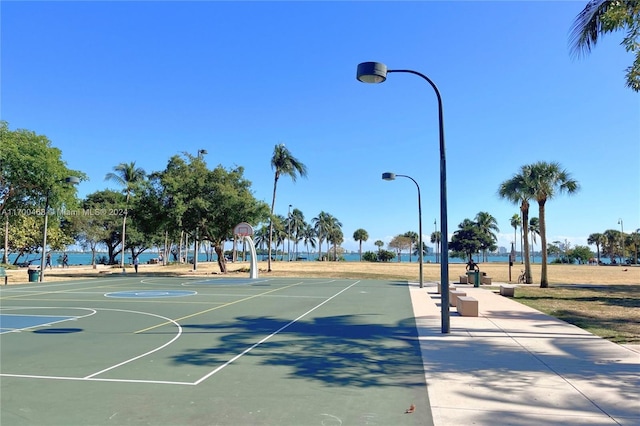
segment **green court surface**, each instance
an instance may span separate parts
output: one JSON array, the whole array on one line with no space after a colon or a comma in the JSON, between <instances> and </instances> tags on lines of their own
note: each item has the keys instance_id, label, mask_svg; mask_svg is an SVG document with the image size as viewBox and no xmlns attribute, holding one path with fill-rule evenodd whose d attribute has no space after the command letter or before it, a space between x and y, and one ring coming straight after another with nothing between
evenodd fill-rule
<instances>
[{"instance_id":1,"label":"green court surface","mask_svg":"<svg viewBox=\"0 0 640 426\"><path fill-rule=\"evenodd\" d=\"M119 275L90 280L12 286L0 288L0 425L272 425L285 426L394 425L431 425L432 419L408 283L370 280L205 278L172 278ZM404 414L413 403L416 412Z\"/></svg>"}]
</instances>

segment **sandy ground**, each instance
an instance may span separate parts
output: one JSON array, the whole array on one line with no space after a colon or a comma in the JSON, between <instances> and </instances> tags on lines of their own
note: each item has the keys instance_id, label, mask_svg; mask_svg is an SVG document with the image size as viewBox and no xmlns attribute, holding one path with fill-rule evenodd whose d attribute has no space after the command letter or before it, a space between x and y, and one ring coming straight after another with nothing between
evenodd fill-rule
<instances>
[{"instance_id":1,"label":"sandy ground","mask_svg":"<svg viewBox=\"0 0 640 426\"><path fill-rule=\"evenodd\" d=\"M328 277L339 278L396 279L417 282L419 278L419 265L415 263L328 262L308 261L285 262L276 260L271 266L272 272L267 272L267 262L258 262L259 277ZM640 266L602 266L580 265L553 265L548 265L549 284L640 284ZM114 267L99 265L95 269L90 266L73 266L64 269L60 268L46 269L44 282L50 282L74 279L83 279L121 273L122 269L118 266ZM202 263L197 265L197 270L193 270L193 265L140 265L138 274L201 276L221 274L216 262ZM515 282L524 265L517 263L511 268L505 263L480 263L480 270L492 278L493 282ZM28 273L26 268L7 270L9 284L21 284L28 283ZM440 281L440 264L423 264L424 282ZM249 276L249 262L244 262L228 263L228 276ZM449 281L457 282L460 276L465 274L465 263L449 263ZM534 284L539 283L541 264L533 264L532 269ZM133 274L134 270L132 266L126 266L127 274Z\"/></svg>"}]
</instances>

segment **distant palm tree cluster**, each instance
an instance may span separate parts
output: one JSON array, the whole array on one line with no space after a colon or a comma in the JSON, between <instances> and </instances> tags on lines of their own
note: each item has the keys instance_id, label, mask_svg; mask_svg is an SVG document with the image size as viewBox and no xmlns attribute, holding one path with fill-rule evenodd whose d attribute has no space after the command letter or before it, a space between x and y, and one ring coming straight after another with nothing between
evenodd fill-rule
<instances>
[{"instance_id":1,"label":"distant palm tree cluster","mask_svg":"<svg viewBox=\"0 0 640 426\"><path fill-rule=\"evenodd\" d=\"M342 253L340 246L344 241L344 237L342 229L342 223L334 216L326 212L322 211L308 223L301 210L294 208L288 216L278 215L272 216L269 225L262 226L256 230L253 237L256 247L264 251L266 245L270 258L277 259L273 254L273 247L269 248L269 245L275 243L275 254L280 253L280 259L297 260L303 258L310 259L312 251L318 250L318 260L339 260L338 255ZM326 241L326 251L323 256L322 246ZM307 255L301 257L301 253Z\"/></svg>"}]
</instances>

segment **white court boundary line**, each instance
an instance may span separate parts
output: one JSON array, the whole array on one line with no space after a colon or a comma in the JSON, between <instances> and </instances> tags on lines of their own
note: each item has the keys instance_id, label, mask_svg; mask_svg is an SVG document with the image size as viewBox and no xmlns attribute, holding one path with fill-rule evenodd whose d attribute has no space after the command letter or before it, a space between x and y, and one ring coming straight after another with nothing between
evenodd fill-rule
<instances>
[{"instance_id":1,"label":"white court boundary line","mask_svg":"<svg viewBox=\"0 0 640 426\"><path fill-rule=\"evenodd\" d=\"M180 332L170 341L155 349L92 374L84 377L47 376L41 375L10 374L0 373L0 377L8 377L38 379L63 380L76 381L89 381L133 383L162 384L196 386L213 376L257 347L266 342L317 309L321 307L362 281L357 279L357 281L300 315L275 331L249 347L220 366L213 370L194 382L160 381L132 379L115 379L97 378L95 376L103 373L148 355L162 349L172 343L179 338L182 333L182 328L176 321L155 314L133 311L114 309L98 309L104 310L137 313L154 316L164 319L176 325ZM338 280L330 280L329 282L335 282Z\"/></svg>"},{"instance_id":2,"label":"white court boundary line","mask_svg":"<svg viewBox=\"0 0 640 426\"><path fill-rule=\"evenodd\" d=\"M258 346L267 341L309 314L322 306L360 282L360 280L355 282L309 310L283 326L274 332L262 339L231 359L193 383L197 385L206 380L251 351Z\"/></svg>"}]
</instances>

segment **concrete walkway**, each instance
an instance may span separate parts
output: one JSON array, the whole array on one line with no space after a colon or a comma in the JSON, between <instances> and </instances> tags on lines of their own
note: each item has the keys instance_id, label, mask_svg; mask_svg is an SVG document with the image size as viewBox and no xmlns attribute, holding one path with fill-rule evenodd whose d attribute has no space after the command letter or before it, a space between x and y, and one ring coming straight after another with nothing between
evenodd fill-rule
<instances>
[{"instance_id":1,"label":"concrete walkway","mask_svg":"<svg viewBox=\"0 0 640 426\"><path fill-rule=\"evenodd\" d=\"M435 283L427 283L423 289L412 283L410 289L419 335L429 397L435 426L464 425L640 425L640 353L632 348L615 344L486 289L455 285L479 301L479 317L460 317L454 306L450 311L450 334L441 334L440 296Z\"/></svg>"}]
</instances>

